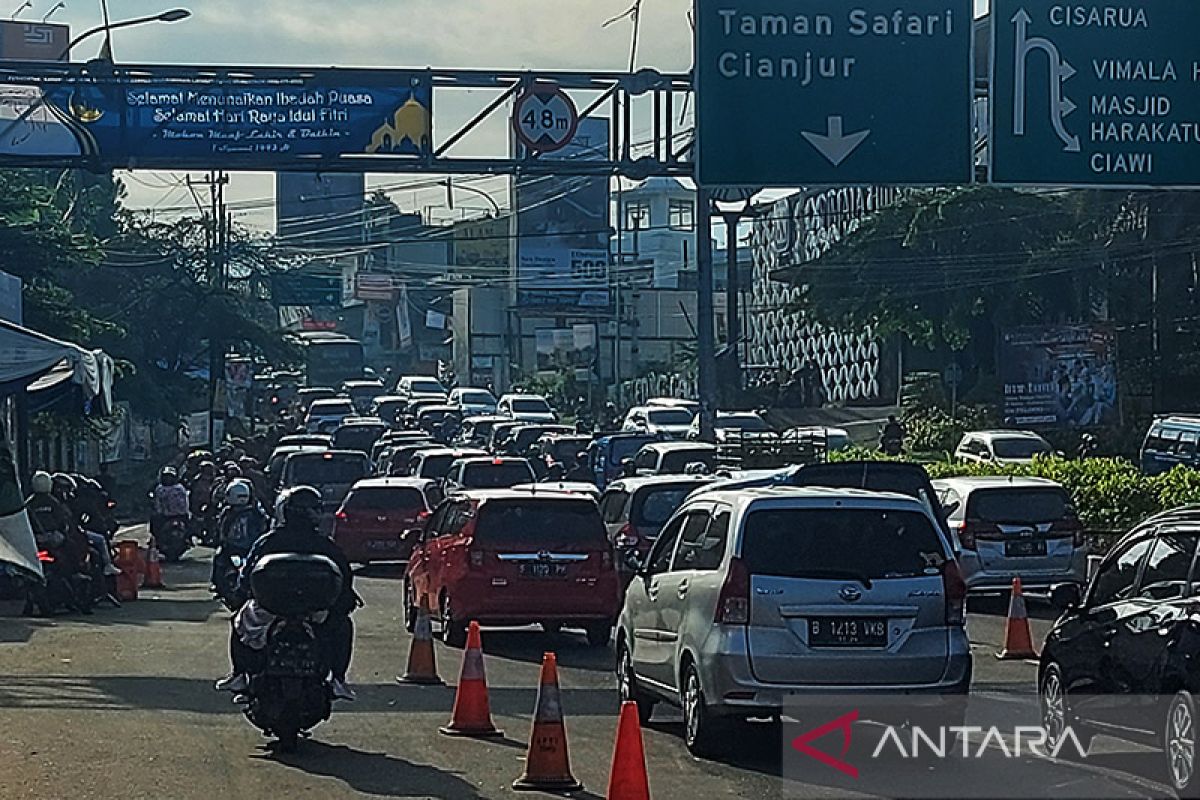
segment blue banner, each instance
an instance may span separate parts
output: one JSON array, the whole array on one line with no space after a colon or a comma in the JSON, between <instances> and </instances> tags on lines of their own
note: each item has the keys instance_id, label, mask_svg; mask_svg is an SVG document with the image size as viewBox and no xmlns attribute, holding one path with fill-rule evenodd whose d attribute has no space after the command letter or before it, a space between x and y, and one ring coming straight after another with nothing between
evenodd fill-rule
<instances>
[{"instance_id":1,"label":"blue banner","mask_svg":"<svg viewBox=\"0 0 1200 800\"><path fill-rule=\"evenodd\" d=\"M106 71L78 65L57 67L5 65L0 72L0 164L65 165L79 162L106 168L138 167L180 169L254 168L259 169L369 169L372 158L427 155L431 150L432 86L425 72L371 70L109 67Z\"/></svg>"}]
</instances>

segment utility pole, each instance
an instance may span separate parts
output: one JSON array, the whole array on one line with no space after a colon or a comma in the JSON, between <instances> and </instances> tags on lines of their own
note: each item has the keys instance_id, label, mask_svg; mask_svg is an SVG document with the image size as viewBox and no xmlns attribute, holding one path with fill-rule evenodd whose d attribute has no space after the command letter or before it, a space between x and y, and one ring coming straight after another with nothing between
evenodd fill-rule
<instances>
[{"instance_id":1,"label":"utility pole","mask_svg":"<svg viewBox=\"0 0 1200 800\"><path fill-rule=\"evenodd\" d=\"M211 225L209 241L210 284L213 295L224 295L228 288L229 237L231 218L226 205L225 188L229 180L227 172L210 172L206 181L210 189L211 215ZM225 342L213 328L209 337L209 424L208 437L210 449L216 451L223 434L225 407L218 408L225 394L219 390L225 374ZM222 423L219 429L217 422L219 417Z\"/></svg>"},{"instance_id":2,"label":"utility pole","mask_svg":"<svg viewBox=\"0 0 1200 800\"><path fill-rule=\"evenodd\" d=\"M697 354L698 388L700 407L700 439L709 443L715 440L714 427L716 408L716 374L714 337L713 256L711 233L712 207L710 192L699 185L696 192L697 212Z\"/></svg>"}]
</instances>

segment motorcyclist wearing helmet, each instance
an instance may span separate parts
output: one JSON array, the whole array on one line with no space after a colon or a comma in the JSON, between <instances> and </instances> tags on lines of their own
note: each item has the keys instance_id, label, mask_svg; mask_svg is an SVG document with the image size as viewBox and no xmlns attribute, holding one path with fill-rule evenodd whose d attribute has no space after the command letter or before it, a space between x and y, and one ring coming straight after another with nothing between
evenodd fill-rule
<instances>
[{"instance_id":1,"label":"motorcyclist wearing helmet","mask_svg":"<svg viewBox=\"0 0 1200 800\"><path fill-rule=\"evenodd\" d=\"M242 470L235 461L229 460L222 465L221 474L213 483L210 498L210 509L218 509L223 502L226 488L234 479L243 477Z\"/></svg>"},{"instance_id":2,"label":"motorcyclist wearing helmet","mask_svg":"<svg viewBox=\"0 0 1200 800\"><path fill-rule=\"evenodd\" d=\"M181 483L175 468L167 466L160 469L158 484L153 493L153 512L151 518L151 533L155 536L159 535L168 521L179 518L186 522L190 515L189 492Z\"/></svg>"},{"instance_id":3,"label":"motorcyclist wearing helmet","mask_svg":"<svg viewBox=\"0 0 1200 800\"><path fill-rule=\"evenodd\" d=\"M88 572L88 552L92 555L91 564L96 566L99 572L93 575L98 581L116 576L121 572L113 563L108 540L101 532L89 529L89 518L84 505L80 502L78 481L71 475L64 473L55 473L52 477L52 493L63 505L69 516L69 537L76 542L76 549L83 549L79 568Z\"/></svg>"},{"instance_id":4,"label":"motorcyclist wearing helmet","mask_svg":"<svg viewBox=\"0 0 1200 800\"><path fill-rule=\"evenodd\" d=\"M245 558L254 544L269 528L269 519L257 501L250 481L243 477L230 482L226 490L223 508L217 522L217 552L213 559L211 584L214 591L223 596L224 590L234 588L221 586L231 556L237 555Z\"/></svg>"},{"instance_id":5,"label":"motorcyclist wearing helmet","mask_svg":"<svg viewBox=\"0 0 1200 800\"><path fill-rule=\"evenodd\" d=\"M26 500L26 508L39 550L45 550L53 556L53 561L49 563L55 574L47 574L47 580L58 579L66 582L70 605L82 613L90 613L90 604L85 600L91 594L85 583L86 575L82 569L87 553L87 543L73 523L71 510L55 495L53 478L48 472L38 471L31 478L32 495ZM32 613L35 606L40 607L43 613L50 613L45 592L37 591L27 596L26 613Z\"/></svg>"},{"instance_id":6,"label":"motorcyclist wearing helmet","mask_svg":"<svg viewBox=\"0 0 1200 800\"><path fill-rule=\"evenodd\" d=\"M322 502L321 494L310 486L298 486L283 492L276 503L277 516L271 530L255 542L242 569L238 592L249 599L236 617L231 643L232 674L217 682L216 689L241 693L249 687L248 676L254 672L263 655L243 640L246 617L263 617L253 600L250 577L258 561L265 556L278 553L315 554L327 557L337 565L343 576L342 591L329 610L325 620L313 627L332 679L332 690L337 699L352 700L356 697L345 681L352 656L354 634L350 614L360 602L353 588L353 574L346 556L334 542L321 533L318 526Z\"/></svg>"}]
</instances>

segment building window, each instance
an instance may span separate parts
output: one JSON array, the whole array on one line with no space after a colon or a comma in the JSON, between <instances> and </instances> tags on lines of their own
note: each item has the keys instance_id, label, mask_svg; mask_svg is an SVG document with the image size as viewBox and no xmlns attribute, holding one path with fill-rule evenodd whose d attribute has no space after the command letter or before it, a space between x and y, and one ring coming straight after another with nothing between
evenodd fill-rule
<instances>
[{"instance_id":1,"label":"building window","mask_svg":"<svg viewBox=\"0 0 1200 800\"><path fill-rule=\"evenodd\" d=\"M672 231L694 231L694 202L687 200L669 200L669 226Z\"/></svg>"},{"instance_id":2,"label":"building window","mask_svg":"<svg viewBox=\"0 0 1200 800\"><path fill-rule=\"evenodd\" d=\"M625 204L626 211L625 222L627 231L637 229L644 230L650 227L651 208L649 201L630 201Z\"/></svg>"}]
</instances>

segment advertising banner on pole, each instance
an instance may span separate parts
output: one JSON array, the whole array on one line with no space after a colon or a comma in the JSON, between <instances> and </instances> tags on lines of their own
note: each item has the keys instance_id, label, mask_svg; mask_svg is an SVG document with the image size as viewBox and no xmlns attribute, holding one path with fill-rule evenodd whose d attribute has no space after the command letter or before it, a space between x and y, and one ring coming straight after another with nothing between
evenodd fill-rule
<instances>
[{"instance_id":1,"label":"advertising banner on pole","mask_svg":"<svg viewBox=\"0 0 1200 800\"><path fill-rule=\"evenodd\" d=\"M369 170L372 156L421 156L430 153L432 133L432 86L424 72L356 69L131 67L24 63L0 65L0 167L78 164L106 168L218 169Z\"/></svg>"},{"instance_id":2,"label":"advertising banner on pole","mask_svg":"<svg viewBox=\"0 0 1200 800\"><path fill-rule=\"evenodd\" d=\"M1116 349L1116 338L1112 329L1094 325L1056 325L1014 328L1003 332L999 352L1004 395L1004 425L1046 427L1086 427L1110 424L1118 421Z\"/></svg>"},{"instance_id":3,"label":"advertising banner on pole","mask_svg":"<svg viewBox=\"0 0 1200 800\"><path fill-rule=\"evenodd\" d=\"M517 178L514 182L514 201L517 212L517 306L567 310L583 308L604 309L609 306L608 278L610 230L609 177L564 177L543 175ZM539 158L540 163L564 160L603 160L609 156L609 123L607 119L585 118L580 120L570 143L552 155Z\"/></svg>"}]
</instances>

